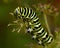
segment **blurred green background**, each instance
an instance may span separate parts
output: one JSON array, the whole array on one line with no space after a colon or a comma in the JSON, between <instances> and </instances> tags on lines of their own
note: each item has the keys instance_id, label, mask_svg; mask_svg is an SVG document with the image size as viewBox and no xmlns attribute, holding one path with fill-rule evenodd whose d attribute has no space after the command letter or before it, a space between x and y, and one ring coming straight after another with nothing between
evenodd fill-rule
<instances>
[{"instance_id":1,"label":"blurred green background","mask_svg":"<svg viewBox=\"0 0 60 48\"><path fill-rule=\"evenodd\" d=\"M36 5L40 3L45 4L50 3L56 7L56 9L57 7L60 14L60 4L59 0L0 0L0 48L42 48L42 46L40 46L34 41L36 40L32 40L30 35L29 34L25 34L23 29L21 34L20 32L19 34L16 32L11 32L8 28L7 26L9 22L11 22L13 19L11 15L9 13L14 11L15 8L19 6L27 6L32 7L32 5ZM60 16L54 17L56 16L52 17L49 17L48 15L48 20L50 21L47 21L51 24L48 26L52 26L50 27L51 31L56 35L52 35L56 37L55 39L55 43L51 44L53 45L48 46L48 48L60 48L60 36L59 38L60 34L59 31L60 33ZM40 16L40 19L43 25L44 27L45 25L43 17ZM54 18L54 21L51 20ZM39 12L38 10L37 12ZM36 6L36 8L37 8L37 7Z\"/></svg>"}]
</instances>

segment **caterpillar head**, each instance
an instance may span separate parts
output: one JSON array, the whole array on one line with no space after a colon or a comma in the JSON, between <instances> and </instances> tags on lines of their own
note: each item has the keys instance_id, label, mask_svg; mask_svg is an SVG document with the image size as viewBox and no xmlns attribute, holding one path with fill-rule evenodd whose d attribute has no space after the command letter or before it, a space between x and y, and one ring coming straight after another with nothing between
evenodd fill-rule
<instances>
[{"instance_id":1,"label":"caterpillar head","mask_svg":"<svg viewBox=\"0 0 60 48\"><path fill-rule=\"evenodd\" d=\"M13 13L9 13L16 18L16 19L21 18L20 9L18 6L14 11Z\"/></svg>"},{"instance_id":2,"label":"caterpillar head","mask_svg":"<svg viewBox=\"0 0 60 48\"><path fill-rule=\"evenodd\" d=\"M17 18L21 18L20 15L21 15L20 12L20 8L18 6L14 11L14 16Z\"/></svg>"}]
</instances>

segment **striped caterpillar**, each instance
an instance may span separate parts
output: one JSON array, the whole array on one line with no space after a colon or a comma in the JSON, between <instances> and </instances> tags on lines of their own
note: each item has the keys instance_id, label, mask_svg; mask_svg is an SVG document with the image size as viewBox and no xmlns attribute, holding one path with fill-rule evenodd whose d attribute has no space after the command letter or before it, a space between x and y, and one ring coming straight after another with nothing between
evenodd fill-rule
<instances>
[{"instance_id":1,"label":"striped caterpillar","mask_svg":"<svg viewBox=\"0 0 60 48\"><path fill-rule=\"evenodd\" d=\"M45 31L43 27L42 27L38 17L34 11L30 8L26 8L25 6L25 8L21 7L20 9L19 7L15 9L14 13L13 13L17 20L19 17L19 19L22 18L25 23L25 20L28 24L26 28L27 29L27 33L30 33L32 35L32 39L36 39L36 40L40 46L41 45L48 44L52 42L53 38L50 34L49 36L49 33Z\"/></svg>"}]
</instances>

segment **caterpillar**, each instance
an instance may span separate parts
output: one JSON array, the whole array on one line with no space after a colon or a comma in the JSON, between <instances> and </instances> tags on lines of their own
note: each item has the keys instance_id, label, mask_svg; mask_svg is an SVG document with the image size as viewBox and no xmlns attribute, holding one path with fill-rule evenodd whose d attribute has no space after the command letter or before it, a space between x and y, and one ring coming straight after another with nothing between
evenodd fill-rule
<instances>
[{"instance_id":1,"label":"caterpillar","mask_svg":"<svg viewBox=\"0 0 60 48\"><path fill-rule=\"evenodd\" d=\"M45 31L43 27L42 27L38 17L34 11L30 8L25 7L23 8L24 7L19 8L19 7L15 9L13 15L14 13L14 15L16 19L20 18L18 19L22 18L25 23L25 20L28 24L26 28L27 29L27 33L30 33L32 35L32 39L35 39L38 43L39 45L50 44L52 42L53 38L53 36L49 35L49 33Z\"/></svg>"}]
</instances>

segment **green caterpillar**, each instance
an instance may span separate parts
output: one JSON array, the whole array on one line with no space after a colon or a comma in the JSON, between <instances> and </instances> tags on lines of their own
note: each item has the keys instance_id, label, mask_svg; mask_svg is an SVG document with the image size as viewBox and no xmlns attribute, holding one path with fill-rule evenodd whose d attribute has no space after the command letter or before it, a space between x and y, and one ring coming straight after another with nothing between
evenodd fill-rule
<instances>
[{"instance_id":1,"label":"green caterpillar","mask_svg":"<svg viewBox=\"0 0 60 48\"><path fill-rule=\"evenodd\" d=\"M28 27L26 28L28 33L30 33L32 36L32 38L37 40L38 44L42 45L51 43L53 39L53 37L52 36L48 34L49 33L45 31L43 27L42 27L38 17L34 11L30 8L26 8L25 6L25 8L21 7L20 9L19 7L15 9L14 13L13 13L17 20L19 18L20 19L21 17L24 21L25 20L27 19Z\"/></svg>"}]
</instances>

